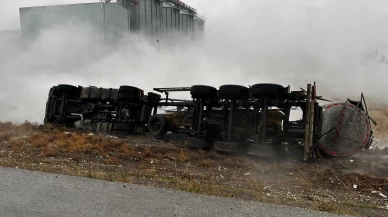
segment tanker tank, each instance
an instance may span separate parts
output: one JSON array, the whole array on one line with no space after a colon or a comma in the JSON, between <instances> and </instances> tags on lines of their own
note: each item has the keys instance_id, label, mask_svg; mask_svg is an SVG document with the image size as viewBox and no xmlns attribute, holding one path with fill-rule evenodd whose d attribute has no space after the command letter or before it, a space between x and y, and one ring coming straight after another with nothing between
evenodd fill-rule
<instances>
[{"instance_id":1,"label":"tanker tank","mask_svg":"<svg viewBox=\"0 0 388 217\"><path fill-rule=\"evenodd\" d=\"M361 103L347 101L345 102L335 102L322 106L323 111L321 117L322 119L321 136L318 141L318 145L323 152L328 155L337 157L342 156L353 156L364 148L368 149L373 139L370 119L367 113Z\"/></svg>"}]
</instances>

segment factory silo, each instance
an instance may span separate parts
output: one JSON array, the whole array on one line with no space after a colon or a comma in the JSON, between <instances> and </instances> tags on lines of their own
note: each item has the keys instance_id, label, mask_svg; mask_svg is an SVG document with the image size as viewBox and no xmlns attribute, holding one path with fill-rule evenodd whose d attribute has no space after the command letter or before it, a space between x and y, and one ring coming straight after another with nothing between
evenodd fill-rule
<instances>
[{"instance_id":1,"label":"factory silo","mask_svg":"<svg viewBox=\"0 0 388 217\"><path fill-rule=\"evenodd\" d=\"M178 0L118 0L119 3L130 10L131 14L131 32L138 32L146 36L161 39L168 39L169 41L173 41L183 39L192 39L197 40L204 35L199 32L204 31L204 21L199 15L198 17L195 9Z\"/></svg>"},{"instance_id":2,"label":"factory silo","mask_svg":"<svg viewBox=\"0 0 388 217\"><path fill-rule=\"evenodd\" d=\"M163 2L158 0L118 0L119 4L120 4L129 9L131 13L131 32L138 32L144 34L148 36L157 36L161 34L162 28L162 6Z\"/></svg>"},{"instance_id":3,"label":"factory silo","mask_svg":"<svg viewBox=\"0 0 388 217\"><path fill-rule=\"evenodd\" d=\"M205 24L204 18L196 16L194 16L193 21L193 25L192 32L193 30L192 36L193 34L193 40L194 40L198 41L203 39L204 37L204 22Z\"/></svg>"},{"instance_id":4,"label":"factory silo","mask_svg":"<svg viewBox=\"0 0 388 217\"><path fill-rule=\"evenodd\" d=\"M169 2L165 2L161 5L163 6L162 11L162 17L161 22L162 20L162 26L163 38L168 38L166 39L174 40L178 37L177 32L179 31L180 15L180 9L178 8L173 4Z\"/></svg>"}]
</instances>

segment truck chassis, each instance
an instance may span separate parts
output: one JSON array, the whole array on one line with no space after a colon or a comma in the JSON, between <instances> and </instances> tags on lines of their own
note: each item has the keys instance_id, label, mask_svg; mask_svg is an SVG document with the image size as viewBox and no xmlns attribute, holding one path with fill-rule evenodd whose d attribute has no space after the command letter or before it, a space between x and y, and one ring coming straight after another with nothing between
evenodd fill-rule
<instances>
[{"instance_id":1,"label":"truck chassis","mask_svg":"<svg viewBox=\"0 0 388 217\"><path fill-rule=\"evenodd\" d=\"M333 103L322 107L317 101L327 101L316 94L316 84L308 84L306 90L291 91L289 86L285 87L277 84L263 83L247 87L239 85L223 85L218 88L204 85L196 85L189 87L161 88L153 88L156 93L152 92L145 94L143 90L132 86L121 86L117 89L75 86L63 84L52 87L49 92L46 108L44 124L78 128L95 133L122 135L135 135L139 133L147 133L159 140L174 141L183 146L208 150L214 149L220 152L247 153L255 156L264 157L283 156L290 153L302 154L304 160L314 159L324 154L334 156L349 156L355 154L360 150L369 148L373 140L373 133L370 122L376 124L369 116L363 93L359 101L353 101L349 99L344 102ZM290 112L293 107L301 108L303 112L302 118L297 121L290 121ZM170 98L170 93L188 91L192 98L188 100L182 100ZM160 107L172 107L173 109L158 113ZM362 138L354 135L367 135Z\"/></svg>"}]
</instances>

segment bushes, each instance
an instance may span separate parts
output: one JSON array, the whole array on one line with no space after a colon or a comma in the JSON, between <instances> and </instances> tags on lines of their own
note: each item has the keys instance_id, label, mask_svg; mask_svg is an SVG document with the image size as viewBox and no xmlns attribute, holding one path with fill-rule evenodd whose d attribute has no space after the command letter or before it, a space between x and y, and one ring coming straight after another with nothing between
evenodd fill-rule
<instances>
[{"instance_id":1,"label":"bushes","mask_svg":"<svg viewBox=\"0 0 388 217\"><path fill-rule=\"evenodd\" d=\"M8 142L11 138L11 137L10 133L6 132L0 132L0 142Z\"/></svg>"}]
</instances>

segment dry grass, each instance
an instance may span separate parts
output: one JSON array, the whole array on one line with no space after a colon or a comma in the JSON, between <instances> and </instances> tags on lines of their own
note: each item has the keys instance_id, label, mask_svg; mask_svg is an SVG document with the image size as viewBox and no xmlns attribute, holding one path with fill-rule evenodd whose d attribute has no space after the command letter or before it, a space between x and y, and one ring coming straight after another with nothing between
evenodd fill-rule
<instances>
[{"instance_id":1,"label":"dry grass","mask_svg":"<svg viewBox=\"0 0 388 217\"><path fill-rule=\"evenodd\" d=\"M181 151L177 156L176 160L181 163L185 163L189 161L190 161L190 157L184 153L186 152L183 151L183 148Z\"/></svg>"},{"instance_id":2,"label":"dry grass","mask_svg":"<svg viewBox=\"0 0 388 217\"><path fill-rule=\"evenodd\" d=\"M11 129L15 127L12 123L13 122L0 122L0 130L2 131L6 131Z\"/></svg>"},{"instance_id":3,"label":"dry grass","mask_svg":"<svg viewBox=\"0 0 388 217\"><path fill-rule=\"evenodd\" d=\"M203 167L209 167L213 165L214 163L214 161L210 159L206 159L206 160L201 161L198 166Z\"/></svg>"},{"instance_id":4,"label":"dry grass","mask_svg":"<svg viewBox=\"0 0 388 217\"><path fill-rule=\"evenodd\" d=\"M330 212L334 212L336 210L335 206L334 206L331 204L327 202L322 202L318 204L315 208L315 209L319 211Z\"/></svg>"},{"instance_id":5,"label":"dry grass","mask_svg":"<svg viewBox=\"0 0 388 217\"><path fill-rule=\"evenodd\" d=\"M11 137L10 133L6 132L0 132L0 142L8 142L11 138Z\"/></svg>"},{"instance_id":6,"label":"dry grass","mask_svg":"<svg viewBox=\"0 0 388 217\"><path fill-rule=\"evenodd\" d=\"M147 158L153 158L154 157L154 153L151 148L152 147L146 147L144 151L144 157Z\"/></svg>"},{"instance_id":7,"label":"dry grass","mask_svg":"<svg viewBox=\"0 0 388 217\"><path fill-rule=\"evenodd\" d=\"M369 192L374 189L375 190L381 189L384 190L388 190L388 179L384 178L378 178L367 175L356 173L343 173L333 170L325 169L327 170L317 172L313 175L310 171L309 177L313 176L316 181L314 181L314 184L329 188L336 188L344 190L354 193L359 192ZM357 185L357 190L353 189L353 185Z\"/></svg>"},{"instance_id":8,"label":"dry grass","mask_svg":"<svg viewBox=\"0 0 388 217\"><path fill-rule=\"evenodd\" d=\"M374 133L377 137L384 138L388 136L387 134L388 126L388 106L376 106L369 108L369 115L377 122L377 126L373 125L372 126Z\"/></svg>"},{"instance_id":9,"label":"dry grass","mask_svg":"<svg viewBox=\"0 0 388 217\"><path fill-rule=\"evenodd\" d=\"M118 164L120 160L127 160L135 158L151 157L153 151L149 148L143 151L144 148L140 148L136 149L131 147L122 140L108 138L101 135L95 136L87 135L80 133L71 132L65 133L63 130L54 128L40 128L36 125L26 122L20 125L13 125L10 122L0 123L0 141L6 141L8 146L13 153L22 156L67 157L70 153L75 160L82 160L86 156L99 156L109 164Z\"/></svg>"},{"instance_id":10,"label":"dry grass","mask_svg":"<svg viewBox=\"0 0 388 217\"><path fill-rule=\"evenodd\" d=\"M360 216L360 217L363 216L354 211L349 207L346 207L347 204L336 204L325 201L323 201L313 206L313 209L318 211L334 213L336 214L343 215Z\"/></svg>"},{"instance_id":11,"label":"dry grass","mask_svg":"<svg viewBox=\"0 0 388 217\"><path fill-rule=\"evenodd\" d=\"M27 122L19 126L12 125L9 121L5 123L0 123L0 135L1 140L7 141L11 151L15 154L22 156L53 157L66 157L70 156L74 160L82 162L87 157L95 156L93 158L100 159L110 165L120 164L121 161L139 161L143 159L155 158L160 160L164 159L175 160L180 163L186 163L194 158L189 155L183 150L177 151L170 151L163 148L144 146L134 146L129 144L123 139L117 139L101 135L90 135L77 132L64 132L71 130L66 130L54 128L40 128ZM25 130L29 132L24 136L14 136L9 132L22 132Z\"/></svg>"},{"instance_id":12,"label":"dry grass","mask_svg":"<svg viewBox=\"0 0 388 217\"><path fill-rule=\"evenodd\" d=\"M319 169L318 166L308 166L293 162L288 163L259 161L244 157L221 157L211 152L206 152L202 150L195 151L158 144L154 145L149 140L139 145L139 137L130 140L105 137L101 135L92 136L78 132L64 133L70 129L40 128L32 124L25 123L24 125L15 126L9 123L0 123L0 135L4 134L8 143L0 144L0 151L5 148L6 152L2 152L0 156L0 165L77 176L81 176L112 181L126 182L175 189L204 194L239 198L280 204L302 206L319 210L337 213L347 212L337 204L324 202L316 197L309 200L298 201L298 194L296 189L308 190L313 196L317 189L328 189L339 192L352 193L352 184L358 184L360 194L373 186L386 189L387 180L374 179L370 177L357 174L346 174L337 171ZM283 187L294 194L290 196L272 191L272 187L277 190ZM351 200L349 203L360 204ZM23 130L27 131L24 135Z\"/></svg>"}]
</instances>

